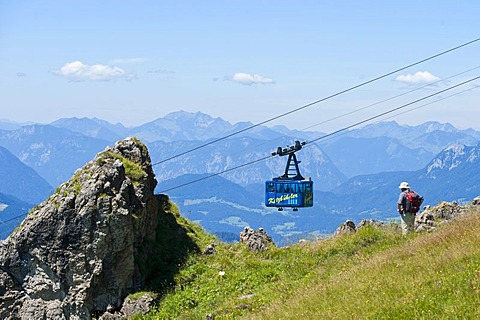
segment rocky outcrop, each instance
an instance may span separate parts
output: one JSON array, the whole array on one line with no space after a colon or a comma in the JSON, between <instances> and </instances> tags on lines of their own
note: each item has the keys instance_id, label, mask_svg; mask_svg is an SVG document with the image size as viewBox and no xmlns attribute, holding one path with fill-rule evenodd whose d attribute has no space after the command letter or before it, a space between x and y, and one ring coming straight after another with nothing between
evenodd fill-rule
<instances>
[{"instance_id":1,"label":"rocky outcrop","mask_svg":"<svg viewBox=\"0 0 480 320\"><path fill-rule=\"evenodd\" d=\"M108 310L119 310L127 294L143 288L145 281L145 263L151 253L150 249L156 238L159 203L153 192L156 184L149 155L145 146L135 138L127 138L106 149L76 172L70 180L62 185L45 201L31 211L23 222L8 239L0 243L0 319L90 319L93 314L101 314Z\"/></svg>"},{"instance_id":2,"label":"rocky outcrop","mask_svg":"<svg viewBox=\"0 0 480 320\"><path fill-rule=\"evenodd\" d=\"M431 231L435 230L436 226L439 224L447 222L470 211L475 208L478 208L480 205L480 197L476 197L471 203L464 205L460 205L456 202L442 202L434 207L428 207L424 210L416 215L415 222L415 228L416 232L427 231Z\"/></svg>"},{"instance_id":3,"label":"rocky outcrop","mask_svg":"<svg viewBox=\"0 0 480 320\"><path fill-rule=\"evenodd\" d=\"M356 231L356 227L354 222L350 220L347 220L339 226L336 230L333 235L335 237L351 234L355 233Z\"/></svg>"},{"instance_id":4,"label":"rocky outcrop","mask_svg":"<svg viewBox=\"0 0 480 320\"><path fill-rule=\"evenodd\" d=\"M257 253L261 251L267 251L269 245L274 245L272 238L265 232L263 228L259 228L257 231L249 227L245 227L243 231L240 234L240 242L246 245L252 252Z\"/></svg>"},{"instance_id":5,"label":"rocky outcrop","mask_svg":"<svg viewBox=\"0 0 480 320\"><path fill-rule=\"evenodd\" d=\"M350 220L348 220L341 224L336 230L333 235L335 237L352 234L356 233L356 232L362 228L369 226L377 227L381 227L385 225L384 224L383 222L376 221L372 219L364 219L360 221L360 222L357 227L354 222Z\"/></svg>"}]
</instances>

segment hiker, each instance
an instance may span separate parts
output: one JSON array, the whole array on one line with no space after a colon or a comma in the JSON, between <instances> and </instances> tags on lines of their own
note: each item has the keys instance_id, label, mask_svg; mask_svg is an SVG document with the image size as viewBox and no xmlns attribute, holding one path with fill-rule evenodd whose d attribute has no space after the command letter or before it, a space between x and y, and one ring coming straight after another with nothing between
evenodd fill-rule
<instances>
[{"instance_id":1,"label":"hiker","mask_svg":"<svg viewBox=\"0 0 480 320\"><path fill-rule=\"evenodd\" d=\"M397 203L397 208L398 212L401 216L401 222L402 234L405 235L409 233L414 231L415 215L419 211L420 207L423 202L423 197L419 196L417 193L412 190L407 182L403 182L398 186L401 190Z\"/></svg>"}]
</instances>

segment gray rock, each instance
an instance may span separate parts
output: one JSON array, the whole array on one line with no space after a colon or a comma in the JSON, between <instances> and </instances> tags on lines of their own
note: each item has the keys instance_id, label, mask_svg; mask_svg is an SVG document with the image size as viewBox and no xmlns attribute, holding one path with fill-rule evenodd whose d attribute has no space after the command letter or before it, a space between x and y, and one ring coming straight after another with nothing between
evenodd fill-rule
<instances>
[{"instance_id":1,"label":"gray rock","mask_svg":"<svg viewBox=\"0 0 480 320\"><path fill-rule=\"evenodd\" d=\"M145 244L155 239L157 223L158 202L153 193L156 183L147 149L138 140L129 138L116 143L113 148L107 148L75 173L69 181L61 185L51 196L32 211L12 235L0 244L0 319L90 319L92 314L105 312L108 308L119 309L128 294L142 288L145 280L140 269L148 255Z\"/></svg>"},{"instance_id":2,"label":"gray rock","mask_svg":"<svg viewBox=\"0 0 480 320\"><path fill-rule=\"evenodd\" d=\"M124 317L128 319L136 315L141 314L145 314L149 312L151 308L152 304L156 297L156 295L152 293L144 293L138 297L127 297L124 302L120 312Z\"/></svg>"},{"instance_id":3,"label":"gray rock","mask_svg":"<svg viewBox=\"0 0 480 320\"><path fill-rule=\"evenodd\" d=\"M477 206L479 206L480 204L480 196L476 197L472 202L472 205Z\"/></svg>"},{"instance_id":4,"label":"gray rock","mask_svg":"<svg viewBox=\"0 0 480 320\"><path fill-rule=\"evenodd\" d=\"M347 221L341 224L336 230L333 236L336 237L336 236L340 236L348 234L352 234L356 232L356 227L354 222L350 220L347 220Z\"/></svg>"},{"instance_id":5,"label":"gray rock","mask_svg":"<svg viewBox=\"0 0 480 320\"><path fill-rule=\"evenodd\" d=\"M208 245L202 253L204 255L212 255L216 253L215 246L218 244L214 243L211 243L213 244Z\"/></svg>"},{"instance_id":6,"label":"gray rock","mask_svg":"<svg viewBox=\"0 0 480 320\"><path fill-rule=\"evenodd\" d=\"M364 219L360 221L360 222L356 228L358 230L367 226L380 227L384 226L384 223L382 222L376 221L373 219Z\"/></svg>"},{"instance_id":7,"label":"gray rock","mask_svg":"<svg viewBox=\"0 0 480 320\"><path fill-rule=\"evenodd\" d=\"M243 231L240 234L240 242L245 244L251 251L257 253L261 251L267 251L269 245L274 245L272 238L265 232L263 228L261 228L257 231L249 227L245 227Z\"/></svg>"},{"instance_id":8,"label":"gray rock","mask_svg":"<svg viewBox=\"0 0 480 320\"><path fill-rule=\"evenodd\" d=\"M435 230L438 224L447 222L459 216L463 215L479 204L480 204L480 197L476 197L470 204L460 205L456 202L440 202L437 206L431 207L427 207L421 212L416 215L415 220L415 231L418 232L425 231L429 232Z\"/></svg>"}]
</instances>

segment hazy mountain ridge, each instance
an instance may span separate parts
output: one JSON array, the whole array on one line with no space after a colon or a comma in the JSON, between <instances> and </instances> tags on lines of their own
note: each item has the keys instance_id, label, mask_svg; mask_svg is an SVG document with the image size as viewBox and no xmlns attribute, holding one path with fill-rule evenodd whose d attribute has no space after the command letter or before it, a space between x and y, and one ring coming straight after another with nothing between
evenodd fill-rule
<instances>
[{"instance_id":1,"label":"hazy mountain ridge","mask_svg":"<svg viewBox=\"0 0 480 320\"><path fill-rule=\"evenodd\" d=\"M115 124L112 124L104 120L93 118L62 118L51 123L52 126L59 128L67 129L71 131L76 132L89 137L96 138L104 140L113 142L121 139L128 135L128 129L119 123Z\"/></svg>"},{"instance_id":2,"label":"hazy mountain ridge","mask_svg":"<svg viewBox=\"0 0 480 320\"><path fill-rule=\"evenodd\" d=\"M182 140L195 140L204 141L218 136L229 129L232 125L220 118L213 118L205 114L199 112L195 113L189 113L180 111L169 114L163 118L157 119L137 127L130 129L130 134L148 142L151 142L159 140L167 142Z\"/></svg>"},{"instance_id":3,"label":"hazy mountain ridge","mask_svg":"<svg viewBox=\"0 0 480 320\"><path fill-rule=\"evenodd\" d=\"M184 174L200 174L207 173L214 174L269 156L271 151L276 148L272 146L267 148L264 141L251 138L232 138L205 147L201 150L196 151L164 163L160 163L154 168L158 172L163 172L158 177L159 182L177 177ZM301 173L306 177L311 177L318 182L318 189L325 190L333 188L347 179L336 167L319 147L314 144L304 148L298 157L302 164ZM262 183L267 179L282 175L285 169L286 157L274 157L264 161L258 162L254 165L242 167L238 170L233 170L221 175L243 186L255 183ZM178 154L185 150L192 149L198 146L197 142L186 141L173 143L164 143L159 141L147 144L151 151L153 164L174 154ZM287 143L289 139L283 138L283 144Z\"/></svg>"},{"instance_id":4,"label":"hazy mountain ridge","mask_svg":"<svg viewBox=\"0 0 480 320\"><path fill-rule=\"evenodd\" d=\"M425 193L433 193L437 196L436 201L450 201L454 200L463 201L469 201L476 195L480 194L480 159L480 144L472 147L460 145L455 145L446 149L431 161L427 167L421 171L418 181L419 186L425 190Z\"/></svg>"},{"instance_id":5,"label":"hazy mountain ridge","mask_svg":"<svg viewBox=\"0 0 480 320\"><path fill-rule=\"evenodd\" d=\"M438 153L445 148L452 144L453 141L460 144L473 145L477 144L480 139L480 132L471 129L463 130L457 129L449 123L428 122L416 126L400 125L393 121L387 121L368 125L360 129L353 129L344 135L347 136L362 138L368 138L387 137L395 139L407 147L414 148L422 148L434 154ZM331 140L336 141L337 137Z\"/></svg>"},{"instance_id":6,"label":"hazy mountain ridge","mask_svg":"<svg viewBox=\"0 0 480 320\"><path fill-rule=\"evenodd\" d=\"M449 147L444 150L445 151L431 161L427 168L427 174L426 176L434 179L436 178L435 173L436 172L452 171L461 166L465 163L473 163L477 161L480 156L480 149L478 144L476 147L470 147L463 145L457 145L457 144Z\"/></svg>"},{"instance_id":7,"label":"hazy mountain ridge","mask_svg":"<svg viewBox=\"0 0 480 320\"><path fill-rule=\"evenodd\" d=\"M0 146L0 182L0 192L15 197L31 204L35 204L42 201L51 193L53 189L43 178L38 175L36 171L22 162L6 149Z\"/></svg>"},{"instance_id":8,"label":"hazy mountain ridge","mask_svg":"<svg viewBox=\"0 0 480 320\"><path fill-rule=\"evenodd\" d=\"M400 125L394 122L383 122L352 130L324 141L307 144L298 154L302 176L313 178L315 191L315 208L301 210L297 213L287 212L281 215L276 211L263 208L264 181L283 174L287 157L275 157L246 166L244 164L266 157L279 146L291 145L294 140L313 140L324 135L320 132L302 132L281 126L269 127L260 126L178 157L175 156L218 138L253 125L247 122L234 124L200 113L190 113L180 111L137 127L127 128L120 124L114 125L99 119L77 118L61 119L49 125L27 125L14 130L0 130L0 144L35 170L54 187L71 177L74 171L114 141L107 141L119 135L141 133L152 141L146 141L159 184L156 191L160 192L183 183L185 175L197 174L202 175L227 171L212 185L205 180L166 193L175 197L183 211L198 215L197 221L208 211L213 232L237 233L245 223L256 227L270 224L269 229L276 238L309 233L331 233L344 219L381 218L396 217L394 205L400 181L409 181L414 188L427 195L427 203L445 200L455 200L477 196L479 178L475 173L476 159L463 157L457 151L454 174L449 174L438 163L445 163L447 156L430 151L461 142L469 142L462 150L465 154L480 135L476 130L457 130L451 125L432 122L413 127ZM433 183L427 164L439 178ZM442 182L466 187L445 187ZM208 185L208 193L200 193L201 188ZM229 193L229 189L236 190L236 197ZM173 160L163 161L173 156ZM471 167L466 166L471 159ZM228 170L240 166L235 170Z\"/></svg>"},{"instance_id":9,"label":"hazy mountain ridge","mask_svg":"<svg viewBox=\"0 0 480 320\"><path fill-rule=\"evenodd\" d=\"M16 123L16 122L4 119L0 119L0 130L13 130L18 129L22 127L22 124Z\"/></svg>"},{"instance_id":10,"label":"hazy mountain ridge","mask_svg":"<svg viewBox=\"0 0 480 320\"><path fill-rule=\"evenodd\" d=\"M396 139L388 137L357 138L349 137L342 137L333 143L325 145L320 144L323 150L328 154L339 170L349 177L360 175L382 172L409 170L416 169L425 165L430 161L435 154L429 152L422 148L418 148L408 147Z\"/></svg>"},{"instance_id":11,"label":"hazy mountain ridge","mask_svg":"<svg viewBox=\"0 0 480 320\"><path fill-rule=\"evenodd\" d=\"M5 131L0 129L0 145L7 149L24 163L38 172L48 183L54 187L69 179L74 172L93 157L97 153L102 150L108 145L108 141L92 138L69 130L48 125L28 125L16 130Z\"/></svg>"}]
</instances>

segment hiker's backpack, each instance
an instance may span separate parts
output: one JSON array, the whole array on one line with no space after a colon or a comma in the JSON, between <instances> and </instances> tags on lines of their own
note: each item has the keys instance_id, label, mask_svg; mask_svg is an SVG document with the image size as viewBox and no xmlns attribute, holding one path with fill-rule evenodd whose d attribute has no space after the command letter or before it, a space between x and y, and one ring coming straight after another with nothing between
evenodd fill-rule
<instances>
[{"instance_id":1,"label":"hiker's backpack","mask_svg":"<svg viewBox=\"0 0 480 320\"><path fill-rule=\"evenodd\" d=\"M406 190L408 191L405 191L406 197L406 212L417 213L420 209L420 207L423 202L423 198L414 191L410 190Z\"/></svg>"}]
</instances>

